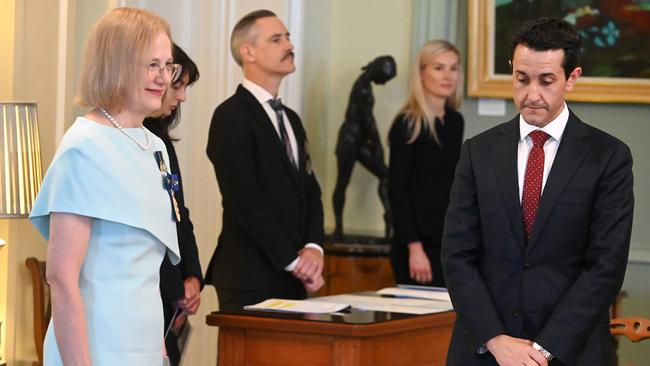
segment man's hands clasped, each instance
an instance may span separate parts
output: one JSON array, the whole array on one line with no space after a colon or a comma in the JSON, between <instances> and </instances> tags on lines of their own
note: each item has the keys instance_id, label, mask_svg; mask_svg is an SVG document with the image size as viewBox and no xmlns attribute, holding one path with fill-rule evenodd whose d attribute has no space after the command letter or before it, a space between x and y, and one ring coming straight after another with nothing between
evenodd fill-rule
<instances>
[{"instance_id":1,"label":"man's hands clasped","mask_svg":"<svg viewBox=\"0 0 650 366\"><path fill-rule=\"evenodd\" d=\"M292 273L297 278L302 282L306 290L311 293L318 291L324 284L324 280L322 276L322 273L324 261L323 254L317 249L307 247L302 249L299 253L298 257L299 259Z\"/></svg>"},{"instance_id":2,"label":"man's hands clasped","mask_svg":"<svg viewBox=\"0 0 650 366\"><path fill-rule=\"evenodd\" d=\"M503 334L490 339L485 345L495 358L497 362L500 366L548 366L548 362L543 355L532 347L533 342L529 340L512 337Z\"/></svg>"}]
</instances>

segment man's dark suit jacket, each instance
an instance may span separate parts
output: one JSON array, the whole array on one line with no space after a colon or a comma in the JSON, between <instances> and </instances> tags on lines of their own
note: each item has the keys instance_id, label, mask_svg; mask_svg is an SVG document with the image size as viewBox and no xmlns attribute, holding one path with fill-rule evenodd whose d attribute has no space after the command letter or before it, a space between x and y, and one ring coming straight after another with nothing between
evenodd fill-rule
<instances>
[{"instance_id":1,"label":"man's dark suit jacket","mask_svg":"<svg viewBox=\"0 0 650 366\"><path fill-rule=\"evenodd\" d=\"M467 141L463 146L453 186L444 229L442 257L446 280L457 316L449 351L447 365L496 365L490 353L478 355L476 351L492 337L503 334L536 341L557 358L550 365L609 365L612 348L608 311L622 285L628 256L633 210L633 193L632 158L628 147L619 140L582 122L571 112L543 191L532 237L526 243L518 190L517 147L519 136L519 117L489 130Z\"/></svg>"},{"instance_id":2,"label":"man's dark suit jacket","mask_svg":"<svg viewBox=\"0 0 650 366\"><path fill-rule=\"evenodd\" d=\"M290 163L279 137L264 109L250 92L240 85L235 94L216 108L212 120L208 138L207 155L213 164L222 196L223 224L218 244L207 270L205 282L219 288L235 290L256 290L295 289L296 297L304 297L306 293L300 281L283 269L297 258L298 253L309 241L320 245L323 241L323 213L320 188L312 170L307 149L306 135L298 115L288 107L283 108L295 134L299 152L299 170Z\"/></svg>"}]
</instances>

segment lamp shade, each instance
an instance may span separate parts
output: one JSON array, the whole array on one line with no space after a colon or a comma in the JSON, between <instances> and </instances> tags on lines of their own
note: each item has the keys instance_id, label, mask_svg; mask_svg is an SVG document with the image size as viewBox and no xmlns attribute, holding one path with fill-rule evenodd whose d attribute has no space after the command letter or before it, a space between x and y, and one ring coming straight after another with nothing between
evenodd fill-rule
<instances>
[{"instance_id":1,"label":"lamp shade","mask_svg":"<svg viewBox=\"0 0 650 366\"><path fill-rule=\"evenodd\" d=\"M36 102L0 102L0 218L28 217L42 181L42 169L40 143L38 129Z\"/></svg>"}]
</instances>

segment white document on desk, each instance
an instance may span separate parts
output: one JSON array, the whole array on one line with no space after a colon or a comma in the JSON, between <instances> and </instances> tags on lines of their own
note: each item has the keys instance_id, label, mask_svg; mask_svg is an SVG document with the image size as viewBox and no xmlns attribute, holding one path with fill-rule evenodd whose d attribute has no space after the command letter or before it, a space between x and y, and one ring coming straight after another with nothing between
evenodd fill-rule
<instances>
[{"instance_id":1,"label":"white document on desk","mask_svg":"<svg viewBox=\"0 0 650 366\"><path fill-rule=\"evenodd\" d=\"M447 311L452 310L451 302L436 301L421 299L386 297L355 295L344 295L336 295L316 298L320 302L345 303L350 304L351 307L364 310L368 310L399 313L414 314L427 314Z\"/></svg>"},{"instance_id":2,"label":"white document on desk","mask_svg":"<svg viewBox=\"0 0 650 366\"><path fill-rule=\"evenodd\" d=\"M244 309L249 310L260 310L286 312L305 313L328 313L337 312L349 306L348 304L344 303L299 300L279 299L272 298L253 305L244 306Z\"/></svg>"},{"instance_id":3,"label":"white document on desk","mask_svg":"<svg viewBox=\"0 0 650 366\"><path fill-rule=\"evenodd\" d=\"M451 303L451 300L447 290L435 290L417 289L397 287L389 287L377 291L378 294L383 295L390 295L392 296L408 298L425 299L437 301L443 301Z\"/></svg>"}]
</instances>

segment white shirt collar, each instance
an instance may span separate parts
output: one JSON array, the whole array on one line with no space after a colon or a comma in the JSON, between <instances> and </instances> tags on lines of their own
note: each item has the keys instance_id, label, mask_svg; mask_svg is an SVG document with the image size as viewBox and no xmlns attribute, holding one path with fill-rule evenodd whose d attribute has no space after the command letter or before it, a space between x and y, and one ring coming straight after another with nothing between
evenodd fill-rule
<instances>
[{"instance_id":1,"label":"white shirt collar","mask_svg":"<svg viewBox=\"0 0 650 366\"><path fill-rule=\"evenodd\" d=\"M273 95L263 88L262 87L247 79L242 80L242 86L252 93L253 95L258 101L263 106L267 104L270 99L274 99Z\"/></svg>"},{"instance_id":2,"label":"white shirt collar","mask_svg":"<svg viewBox=\"0 0 650 366\"><path fill-rule=\"evenodd\" d=\"M561 113L553 120L541 129L543 131L550 135L554 139L559 142L560 141L568 121L569 115L569 111L565 102ZM528 124L520 113L519 123L520 135L520 141L523 141L528 134L533 131L540 129L536 126Z\"/></svg>"}]
</instances>

